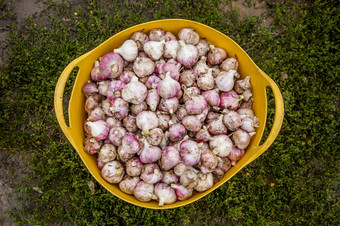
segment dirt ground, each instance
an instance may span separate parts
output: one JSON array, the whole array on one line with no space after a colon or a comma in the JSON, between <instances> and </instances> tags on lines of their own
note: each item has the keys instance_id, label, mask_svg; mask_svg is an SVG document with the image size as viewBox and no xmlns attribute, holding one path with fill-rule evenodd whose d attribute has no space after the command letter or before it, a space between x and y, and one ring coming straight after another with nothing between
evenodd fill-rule
<instances>
[{"instance_id":1,"label":"dirt ground","mask_svg":"<svg viewBox=\"0 0 340 226\"><path fill-rule=\"evenodd\" d=\"M17 181L26 179L30 175L30 171L24 166L29 160L30 155L22 155L13 153L9 151L1 151L0 156L0 225L9 225L13 224L13 220L6 212L15 209L30 208L31 203L27 203L23 204L17 200L23 199L21 195L14 191L19 187ZM34 0L4 0L5 8L9 7L11 11L15 14L15 19L0 19L0 70L10 59L11 54L8 50L9 40L9 24L12 23L20 27L25 23L25 18L30 15L34 18L40 18L45 6L42 1ZM265 15L267 9L264 2L258 1L259 0L254 1L237 0L232 2L232 5L228 4L222 4L221 9L226 11L239 9L240 15L240 19L244 19L251 16L258 16ZM267 27L272 23L272 19L267 17L263 20L261 25ZM55 1L58 5L67 0L53 0ZM80 0L69 0L69 2L76 4ZM252 5L248 5L250 1ZM39 192L37 187L37 192Z\"/></svg>"}]
</instances>

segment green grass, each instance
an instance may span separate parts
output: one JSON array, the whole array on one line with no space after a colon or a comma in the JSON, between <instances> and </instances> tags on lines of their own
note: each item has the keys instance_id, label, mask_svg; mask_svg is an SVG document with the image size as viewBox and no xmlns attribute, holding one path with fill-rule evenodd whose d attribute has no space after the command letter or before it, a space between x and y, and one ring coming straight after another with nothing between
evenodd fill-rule
<instances>
[{"instance_id":1,"label":"green grass","mask_svg":"<svg viewBox=\"0 0 340 226\"><path fill-rule=\"evenodd\" d=\"M46 224L53 222L68 222L97 225L114 224L152 224L159 225L176 223L212 225L217 224L304 225L308 224L339 225L339 101L339 28L339 5L334 1L304 1L298 4L288 0L284 4L266 0L275 23L267 29L259 26L259 18L252 17L240 22L237 12L221 12L218 0L176 1L122 1L84 1L76 6L66 1L60 6L51 1L44 1L48 6L41 24L38 19L28 18L24 26L11 25L10 48L12 56L8 64L0 70L0 97L0 150L23 153L32 153L32 158L28 165L32 170L32 176L20 183L25 184L19 190L33 206L29 208L12 210L11 214L17 223ZM161 18L185 18L204 23L228 35L244 48L259 67L269 75L279 86L285 102L285 117L281 131L274 143L266 152L213 193L194 203L177 209L158 211L141 208L129 204L115 197L96 183L84 166L76 152L62 133L57 123L53 107L54 90L58 77L69 62L93 48L117 32L139 23ZM267 128L271 127L275 103L269 94L269 121ZM91 180L95 182L95 194L92 196L87 184ZM33 191L33 187L41 188L43 195ZM66 93L70 93L72 83L68 82ZM0 0L0 8L7 9L4 3Z\"/></svg>"}]
</instances>

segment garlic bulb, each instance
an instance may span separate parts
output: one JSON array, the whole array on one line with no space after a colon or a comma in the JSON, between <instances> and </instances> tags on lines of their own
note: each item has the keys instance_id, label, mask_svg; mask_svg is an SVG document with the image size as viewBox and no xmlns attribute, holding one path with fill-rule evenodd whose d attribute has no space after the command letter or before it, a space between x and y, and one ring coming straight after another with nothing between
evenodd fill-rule
<instances>
[{"instance_id":1,"label":"garlic bulb","mask_svg":"<svg viewBox=\"0 0 340 226\"><path fill-rule=\"evenodd\" d=\"M122 179L124 175L124 168L119 161L112 161L107 163L106 163L102 169L101 172L102 177L108 182L110 183L115 184L119 183Z\"/></svg>"},{"instance_id":2,"label":"garlic bulb","mask_svg":"<svg viewBox=\"0 0 340 226\"><path fill-rule=\"evenodd\" d=\"M125 60L129 62L133 62L136 58L138 54L138 48L136 42L130 39L129 39L125 41L120 48L114 49L114 52L117 53L123 57L124 59Z\"/></svg>"},{"instance_id":3,"label":"garlic bulb","mask_svg":"<svg viewBox=\"0 0 340 226\"><path fill-rule=\"evenodd\" d=\"M159 200L159 206L164 206L164 204L171 204L175 202L176 202L177 198L175 191L175 190L168 185L164 183L157 183L155 187L155 193Z\"/></svg>"},{"instance_id":4,"label":"garlic bulb","mask_svg":"<svg viewBox=\"0 0 340 226\"><path fill-rule=\"evenodd\" d=\"M120 190L127 194L134 194L134 191L136 187L140 180L139 177L129 177L129 176L125 178L119 183L119 186Z\"/></svg>"}]
</instances>

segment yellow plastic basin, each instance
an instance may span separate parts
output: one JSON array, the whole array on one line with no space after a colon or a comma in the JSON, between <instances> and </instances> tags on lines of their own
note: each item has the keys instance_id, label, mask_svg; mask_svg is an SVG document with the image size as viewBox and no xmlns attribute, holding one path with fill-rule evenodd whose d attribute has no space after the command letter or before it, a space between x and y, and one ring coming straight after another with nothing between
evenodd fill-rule
<instances>
[{"instance_id":1,"label":"yellow plastic basin","mask_svg":"<svg viewBox=\"0 0 340 226\"><path fill-rule=\"evenodd\" d=\"M217 30L203 24L192 21L180 19L167 19L163 20L153 21L134 26L118 33L107 40L96 48L74 60L65 68L60 77L56 86L54 102L57 119L63 132L80 156L86 167L97 181L110 192L121 199L138 206L154 209L163 209L174 208L186 205L200 199L216 189L236 174L240 170L267 150L274 140L279 132L283 120L284 108L282 96L275 82L269 77L259 68L255 64L242 48L231 39ZM229 57L237 57L239 63L239 67L238 71L242 77L250 76L253 89L253 109L255 114L259 119L259 126L256 130L257 134L253 138L243 158L237 162L237 164L228 171L223 178L207 191L201 193L197 193L187 200L183 201L178 201L173 204L159 207L157 201L145 203L138 201L133 195L129 195L121 192L117 185L107 183L101 176L100 171L97 167L95 157L84 152L83 147L84 134L83 125L87 117L84 108L85 98L82 92L82 87L90 78L90 72L95 61L101 56L109 52L118 47L136 31L144 30L145 33L154 28L160 28L172 32L177 35L179 29L185 27L190 27L213 44L218 47L224 48L227 52ZM275 113L274 122L269 135L263 144L259 145L266 124L267 110L266 86L272 89L275 101ZM77 67L79 70L73 88L68 107L69 122L69 126L65 123L65 119L63 113L63 95L66 82L72 70Z\"/></svg>"}]
</instances>

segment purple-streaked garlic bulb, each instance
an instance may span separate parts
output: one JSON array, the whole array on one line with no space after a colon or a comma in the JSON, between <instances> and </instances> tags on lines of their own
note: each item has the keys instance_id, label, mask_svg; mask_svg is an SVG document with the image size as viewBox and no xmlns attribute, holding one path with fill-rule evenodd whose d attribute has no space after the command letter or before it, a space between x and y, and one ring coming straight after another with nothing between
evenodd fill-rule
<instances>
[{"instance_id":1,"label":"purple-streaked garlic bulb","mask_svg":"<svg viewBox=\"0 0 340 226\"><path fill-rule=\"evenodd\" d=\"M242 120L242 125L239 127L243 130L249 133L255 131L255 127L258 127L259 120L258 119L255 115L253 119L247 117Z\"/></svg>"},{"instance_id":2,"label":"purple-streaked garlic bulb","mask_svg":"<svg viewBox=\"0 0 340 226\"><path fill-rule=\"evenodd\" d=\"M203 110L207 108L208 105L206 100L205 99L202 95L195 95L197 96L193 96L185 102L185 107L189 115L190 114L198 114L202 113Z\"/></svg>"},{"instance_id":3,"label":"purple-streaked garlic bulb","mask_svg":"<svg viewBox=\"0 0 340 226\"><path fill-rule=\"evenodd\" d=\"M221 103L221 107L224 109L237 110L240 104L240 101L244 98L242 95L238 95L235 91L232 90L226 93L222 93L220 96Z\"/></svg>"},{"instance_id":4,"label":"purple-streaked garlic bulb","mask_svg":"<svg viewBox=\"0 0 340 226\"><path fill-rule=\"evenodd\" d=\"M166 41L175 40L177 40L176 36L172 33L168 31L165 33L166 39Z\"/></svg>"},{"instance_id":5,"label":"purple-streaked garlic bulb","mask_svg":"<svg viewBox=\"0 0 340 226\"><path fill-rule=\"evenodd\" d=\"M167 98L169 99L162 98L158 106L161 111L166 112L172 114L177 111L177 110L179 106L179 101L177 97L173 97L171 98Z\"/></svg>"},{"instance_id":6,"label":"purple-streaked garlic bulb","mask_svg":"<svg viewBox=\"0 0 340 226\"><path fill-rule=\"evenodd\" d=\"M164 48L165 42L164 40L162 41L150 41L145 43L143 47L144 52L145 52L148 57L155 61L159 60L163 55L164 53Z\"/></svg>"},{"instance_id":7,"label":"purple-streaked garlic bulb","mask_svg":"<svg viewBox=\"0 0 340 226\"><path fill-rule=\"evenodd\" d=\"M160 100L160 96L158 94L157 89L151 89L147 91L149 92L148 93L145 102L146 100L147 106L148 104L151 111L156 111L158 105Z\"/></svg>"},{"instance_id":8,"label":"purple-streaked garlic bulb","mask_svg":"<svg viewBox=\"0 0 340 226\"><path fill-rule=\"evenodd\" d=\"M145 84L148 89L153 89L157 88L160 81L161 81L161 77L160 79L159 77L155 75L152 75L148 77L148 79Z\"/></svg>"},{"instance_id":9,"label":"purple-streaked garlic bulb","mask_svg":"<svg viewBox=\"0 0 340 226\"><path fill-rule=\"evenodd\" d=\"M192 166L198 163L200 159L201 155L201 151L198 144L194 141L188 140L186 140L180 143L180 155L182 158L183 163L184 163L189 166Z\"/></svg>"},{"instance_id":10,"label":"purple-streaked garlic bulb","mask_svg":"<svg viewBox=\"0 0 340 226\"><path fill-rule=\"evenodd\" d=\"M216 47L212 45L210 45L210 50L208 54L208 61L211 65L215 65L219 64L227 58L227 53L224 49Z\"/></svg>"},{"instance_id":11,"label":"purple-streaked garlic bulb","mask_svg":"<svg viewBox=\"0 0 340 226\"><path fill-rule=\"evenodd\" d=\"M243 149L247 148L250 142L252 136L256 134L256 132L247 133L247 132L241 129L238 129L233 133L232 138L235 144L239 149Z\"/></svg>"},{"instance_id":12,"label":"purple-streaked garlic bulb","mask_svg":"<svg viewBox=\"0 0 340 226\"><path fill-rule=\"evenodd\" d=\"M220 115L220 114L216 112L210 111L207 116L207 122L209 122L213 120L218 118Z\"/></svg>"},{"instance_id":13,"label":"purple-streaked garlic bulb","mask_svg":"<svg viewBox=\"0 0 340 226\"><path fill-rule=\"evenodd\" d=\"M126 133L126 129L122 127L118 126L120 127L114 127L110 129L109 135L109 139L113 145L117 146L117 147L121 145L122 143L122 139L125 135Z\"/></svg>"},{"instance_id":14,"label":"purple-streaked garlic bulb","mask_svg":"<svg viewBox=\"0 0 340 226\"><path fill-rule=\"evenodd\" d=\"M138 81L137 77L133 77L130 82L126 85L124 87L122 91L122 98L126 101L133 104L138 104L142 103L145 99L147 95L147 90L146 86L142 83Z\"/></svg>"},{"instance_id":15,"label":"purple-streaked garlic bulb","mask_svg":"<svg viewBox=\"0 0 340 226\"><path fill-rule=\"evenodd\" d=\"M250 108L240 108L236 111L242 118L247 117L252 119L256 116L255 115L252 109Z\"/></svg>"},{"instance_id":16,"label":"purple-streaked garlic bulb","mask_svg":"<svg viewBox=\"0 0 340 226\"><path fill-rule=\"evenodd\" d=\"M137 157L134 157L127 161L125 166L126 168L126 172L129 176L134 177L138 177L141 173L144 165L143 164Z\"/></svg>"},{"instance_id":17,"label":"purple-streaked garlic bulb","mask_svg":"<svg viewBox=\"0 0 340 226\"><path fill-rule=\"evenodd\" d=\"M107 79L111 76L110 75L109 73L103 73L103 72L99 65L100 65L99 61L95 61L94 66L91 71L90 74L93 81L102 81Z\"/></svg>"},{"instance_id":18,"label":"purple-streaked garlic bulb","mask_svg":"<svg viewBox=\"0 0 340 226\"><path fill-rule=\"evenodd\" d=\"M210 43L204 38L205 39L200 39L196 46L196 47L198 50L198 55L202 57L202 56L206 56L206 55L210 50L210 46L209 48Z\"/></svg>"},{"instance_id":19,"label":"purple-streaked garlic bulb","mask_svg":"<svg viewBox=\"0 0 340 226\"><path fill-rule=\"evenodd\" d=\"M158 205L160 206L164 206L164 204L171 204L177 201L177 197L174 189L169 186L168 184L163 183L159 183L155 185L155 193L158 198L159 202Z\"/></svg>"},{"instance_id":20,"label":"purple-streaked garlic bulb","mask_svg":"<svg viewBox=\"0 0 340 226\"><path fill-rule=\"evenodd\" d=\"M119 184L119 186L120 190L127 194L134 194L134 191L137 185L140 181L139 177L134 177L126 176Z\"/></svg>"},{"instance_id":21,"label":"purple-streaked garlic bulb","mask_svg":"<svg viewBox=\"0 0 340 226\"><path fill-rule=\"evenodd\" d=\"M210 109L208 108L207 108L202 111L203 112L195 116L199 119L198 120L202 121L200 122L203 123L207 117L208 114Z\"/></svg>"},{"instance_id":22,"label":"purple-streaked garlic bulb","mask_svg":"<svg viewBox=\"0 0 340 226\"><path fill-rule=\"evenodd\" d=\"M88 118L88 121L95 121L102 120L106 120L105 112L101 109L103 108L97 107L91 111Z\"/></svg>"},{"instance_id":23,"label":"purple-streaked garlic bulb","mask_svg":"<svg viewBox=\"0 0 340 226\"><path fill-rule=\"evenodd\" d=\"M154 184L160 181L162 181L161 180L163 176L157 164L153 163L149 163L151 164L146 164L142 170L142 172L140 178L147 183L152 184Z\"/></svg>"},{"instance_id":24,"label":"purple-streaked garlic bulb","mask_svg":"<svg viewBox=\"0 0 340 226\"><path fill-rule=\"evenodd\" d=\"M134 193L134 195L139 201L144 202L148 202L152 200L156 200L157 198L157 197L154 193L154 185L143 181L140 181L135 188Z\"/></svg>"},{"instance_id":25,"label":"purple-streaked garlic bulb","mask_svg":"<svg viewBox=\"0 0 340 226\"><path fill-rule=\"evenodd\" d=\"M200 162L201 170L203 173L202 169L203 169L207 172L203 172L205 173L212 172L217 166L218 162L218 158L214 155L212 151L208 150L201 154L201 160Z\"/></svg>"},{"instance_id":26,"label":"purple-streaked garlic bulb","mask_svg":"<svg viewBox=\"0 0 340 226\"><path fill-rule=\"evenodd\" d=\"M102 147L103 141L100 141L89 135L85 138L83 143L84 147L83 147L85 152L87 152L89 154L96 154L100 149Z\"/></svg>"},{"instance_id":27,"label":"purple-streaked garlic bulb","mask_svg":"<svg viewBox=\"0 0 340 226\"><path fill-rule=\"evenodd\" d=\"M171 125L169 129L169 139L172 141L178 141L184 137L187 133L187 131L183 125L179 123L177 124Z\"/></svg>"},{"instance_id":28,"label":"purple-streaked garlic bulb","mask_svg":"<svg viewBox=\"0 0 340 226\"><path fill-rule=\"evenodd\" d=\"M132 158L133 158L135 154L132 154L128 152L130 150L128 150L122 146L119 146L117 150L118 151L118 155L117 159L121 160L120 161L125 163L126 162Z\"/></svg>"},{"instance_id":29,"label":"purple-streaked garlic bulb","mask_svg":"<svg viewBox=\"0 0 340 226\"><path fill-rule=\"evenodd\" d=\"M157 112L157 116L159 120L159 128L160 128L164 131L168 129L169 127L170 115L161 113L162 112Z\"/></svg>"},{"instance_id":30,"label":"purple-streaked garlic bulb","mask_svg":"<svg viewBox=\"0 0 340 226\"><path fill-rule=\"evenodd\" d=\"M197 62L198 58L198 52L197 48L193 45L189 44L184 44L186 43L182 40L179 41L180 47L177 53L177 61L187 68L192 66Z\"/></svg>"},{"instance_id":31,"label":"purple-streaked garlic bulb","mask_svg":"<svg viewBox=\"0 0 340 226\"><path fill-rule=\"evenodd\" d=\"M102 176L108 183L115 184L119 183L123 178L124 174L124 168L120 162L118 161L112 161L105 164L101 171L101 174Z\"/></svg>"},{"instance_id":32,"label":"purple-streaked garlic bulb","mask_svg":"<svg viewBox=\"0 0 340 226\"><path fill-rule=\"evenodd\" d=\"M189 87L191 86L195 83L196 79L196 75L193 70L187 70L183 71L180 75L180 76L179 80L180 84L187 86L185 87Z\"/></svg>"},{"instance_id":33,"label":"purple-streaked garlic bulb","mask_svg":"<svg viewBox=\"0 0 340 226\"><path fill-rule=\"evenodd\" d=\"M102 75L107 78L117 78L122 73L124 66L124 61L120 56L119 54L112 52L103 56L100 60L99 67L101 70Z\"/></svg>"},{"instance_id":34,"label":"purple-streaked garlic bulb","mask_svg":"<svg viewBox=\"0 0 340 226\"><path fill-rule=\"evenodd\" d=\"M189 115L188 114L186 110L185 107L179 107L179 108L176 113L177 118L180 120L182 120L185 116Z\"/></svg>"},{"instance_id":35,"label":"purple-streaked garlic bulb","mask_svg":"<svg viewBox=\"0 0 340 226\"><path fill-rule=\"evenodd\" d=\"M238 94L241 94L245 92L245 90L247 90L251 88L250 77L251 76L247 76L247 77L241 80L238 80L235 82L234 89Z\"/></svg>"},{"instance_id":36,"label":"purple-streaked garlic bulb","mask_svg":"<svg viewBox=\"0 0 340 226\"><path fill-rule=\"evenodd\" d=\"M189 116L185 116L182 120L182 123L186 129L193 132L197 132L201 129L202 125L201 121L196 117L198 116L192 115L187 115Z\"/></svg>"},{"instance_id":37,"label":"purple-streaked garlic bulb","mask_svg":"<svg viewBox=\"0 0 340 226\"><path fill-rule=\"evenodd\" d=\"M196 191L201 192L205 191L213 187L214 183L214 179L212 173L205 174L203 173L199 173L198 175L197 184L194 188Z\"/></svg>"},{"instance_id":38,"label":"purple-streaked garlic bulb","mask_svg":"<svg viewBox=\"0 0 340 226\"><path fill-rule=\"evenodd\" d=\"M114 52L120 54L118 55L122 56L125 61L129 62L133 62L136 58L138 54L138 47L135 41L130 39L127 39L120 47L116 49L114 49Z\"/></svg>"},{"instance_id":39,"label":"purple-streaked garlic bulb","mask_svg":"<svg viewBox=\"0 0 340 226\"><path fill-rule=\"evenodd\" d=\"M138 129L136 123L136 117L131 115L129 115L123 119L123 122L124 126L128 132L132 133L137 132Z\"/></svg>"},{"instance_id":40,"label":"purple-streaked garlic bulb","mask_svg":"<svg viewBox=\"0 0 340 226\"><path fill-rule=\"evenodd\" d=\"M219 90L217 89L211 89L213 90L209 90L202 93L203 96L206 100L209 105L217 107L220 106L220 101Z\"/></svg>"},{"instance_id":41,"label":"purple-streaked garlic bulb","mask_svg":"<svg viewBox=\"0 0 340 226\"><path fill-rule=\"evenodd\" d=\"M205 126L203 126L203 128L198 131L195 136L195 141L199 143L204 142L208 142L210 140L211 136L209 132Z\"/></svg>"},{"instance_id":42,"label":"purple-streaked garlic bulb","mask_svg":"<svg viewBox=\"0 0 340 226\"><path fill-rule=\"evenodd\" d=\"M110 82L110 80L104 80L106 81L101 81L97 82L98 86L98 93L103 96L107 96L107 92Z\"/></svg>"},{"instance_id":43,"label":"purple-streaked garlic bulb","mask_svg":"<svg viewBox=\"0 0 340 226\"><path fill-rule=\"evenodd\" d=\"M170 40L166 42L164 46L164 52L163 56L166 58L171 58L176 59L177 55L177 51L179 50L180 46L178 41L176 40Z\"/></svg>"},{"instance_id":44,"label":"purple-streaked garlic bulb","mask_svg":"<svg viewBox=\"0 0 340 226\"><path fill-rule=\"evenodd\" d=\"M177 177L173 170L168 170L170 171L164 171L162 172L163 174L162 182L167 184L178 183L179 179L178 175Z\"/></svg>"},{"instance_id":45,"label":"purple-streaked garlic bulb","mask_svg":"<svg viewBox=\"0 0 340 226\"><path fill-rule=\"evenodd\" d=\"M228 156L228 158L232 161L231 164L232 165L234 166L238 160L239 160L244 156L245 152L245 151L240 149L236 147L232 147L234 148L232 150Z\"/></svg>"},{"instance_id":46,"label":"purple-streaked garlic bulb","mask_svg":"<svg viewBox=\"0 0 340 226\"><path fill-rule=\"evenodd\" d=\"M231 70L227 72L224 71L220 72L218 76L215 79L216 84L219 90L223 92L227 92L233 89L235 83L235 78L238 78L239 76L239 75L236 70Z\"/></svg>"},{"instance_id":47,"label":"purple-streaked garlic bulb","mask_svg":"<svg viewBox=\"0 0 340 226\"><path fill-rule=\"evenodd\" d=\"M178 163L174 168L174 172L176 176L180 177L183 173L189 169L188 166L189 168L189 166L182 162Z\"/></svg>"},{"instance_id":48,"label":"purple-streaked garlic bulb","mask_svg":"<svg viewBox=\"0 0 340 226\"><path fill-rule=\"evenodd\" d=\"M162 129L158 128L155 128L150 130L148 135L146 137L147 141L152 145L154 146L158 146L161 142L164 135L164 133Z\"/></svg>"},{"instance_id":49,"label":"purple-streaked garlic bulb","mask_svg":"<svg viewBox=\"0 0 340 226\"><path fill-rule=\"evenodd\" d=\"M136 75L141 78L145 77L152 74L154 71L155 65L154 63L150 58L146 57L137 57L135 61L134 60L133 70Z\"/></svg>"},{"instance_id":50,"label":"purple-streaked garlic bulb","mask_svg":"<svg viewBox=\"0 0 340 226\"><path fill-rule=\"evenodd\" d=\"M168 98L175 97L181 89L180 84L170 76L170 73L168 72L163 80L159 82L157 89L159 96L166 99Z\"/></svg>"},{"instance_id":51,"label":"purple-streaked garlic bulb","mask_svg":"<svg viewBox=\"0 0 340 226\"><path fill-rule=\"evenodd\" d=\"M213 79L212 73L212 69L209 69L207 73L200 75L197 79L197 86L202 90L210 90L214 88L215 84L214 77Z\"/></svg>"},{"instance_id":52,"label":"purple-streaked garlic bulb","mask_svg":"<svg viewBox=\"0 0 340 226\"><path fill-rule=\"evenodd\" d=\"M232 150L232 149L234 145L230 138L226 135L216 135L210 140L209 144L210 148L214 154L220 157L227 157Z\"/></svg>"},{"instance_id":53,"label":"purple-streaked garlic bulb","mask_svg":"<svg viewBox=\"0 0 340 226\"><path fill-rule=\"evenodd\" d=\"M214 171L214 174L221 175L223 176L225 173L226 172L231 168L231 162L228 157L223 158L217 157L218 158L218 162L217 166Z\"/></svg>"},{"instance_id":54,"label":"purple-streaked garlic bulb","mask_svg":"<svg viewBox=\"0 0 340 226\"><path fill-rule=\"evenodd\" d=\"M233 70L237 71L238 67L238 63L237 59L233 58L229 58L225 59L222 63L221 62L220 69L227 72L231 70Z\"/></svg>"},{"instance_id":55,"label":"purple-streaked garlic bulb","mask_svg":"<svg viewBox=\"0 0 340 226\"><path fill-rule=\"evenodd\" d=\"M104 121L103 120L99 120L93 122L89 121L85 124L89 127L90 134L97 140L105 140L108 136L110 130L110 126Z\"/></svg>"},{"instance_id":56,"label":"purple-streaked garlic bulb","mask_svg":"<svg viewBox=\"0 0 340 226\"><path fill-rule=\"evenodd\" d=\"M161 41L166 40L166 35L165 31L159 28L156 28L149 31L149 37L150 41Z\"/></svg>"},{"instance_id":57,"label":"purple-streaked garlic bulb","mask_svg":"<svg viewBox=\"0 0 340 226\"><path fill-rule=\"evenodd\" d=\"M185 43L193 45L199 44L198 43L200 39L199 34L196 32L191 28L183 28L179 31L178 35L179 39L183 40Z\"/></svg>"},{"instance_id":58,"label":"purple-streaked garlic bulb","mask_svg":"<svg viewBox=\"0 0 340 226\"><path fill-rule=\"evenodd\" d=\"M185 200L192 196L193 191L192 187L191 189L187 188L180 184L171 184L171 187L174 188L178 199L181 200Z\"/></svg>"},{"instance_id":59,"label":"purple-streaked garlic bulb","mask_svg":"<svg viewBox=\"0 0 340 226\"><path fill-rule=\"evenodd\" d=\"M200 76L204 74L208 73L209 69L209 67L206 63L207 58L204 56L202 56L200 60L197 62L193 68L194 71L197 76Z\"/></svg>"},{"instance_id":60,"label":"purple-streaked garlic bulb","mask_svg":"<svg viewBox=\"0 0 340 226\"><path fill-rule=\"evenodd\" d=\"M130 154L134 154L138 152L139 152L140 148L140 144L138 140L135 136L136 135L130 134L126 134L122 139L122 146L126 151L126 152Z\"/></svg>"},{"instance_id":61,"label":"purple-streaked garlic bulb","mask_svg":"<svg viewBox=\"0 0 340 226\"><path fill-rule=\"evenodd\" d=\"M137 45L138 49L139 50L143 50L143 47L144 43L148 42L149 41L149 37L147 35L140 31L139 31L132 33L131 39L135 41Z\"/></svg>"},{"instance_id":62,"label":"purple-streaked garlic bulb","mask_svg":"<svg viewBox=\"0 0 340 226\"><path fill-rule=\"evenodd\" d=\"M138 114L136 119L137 127L142 130L145 135L147 135L149 134L149 130L156 128L159 124L157 115L154 112L150 111L143 111Z\"/></svg>"},{"instance_id":63,"label":"purple-streaked garlic bulb","mask_svg":"<svg viewBox=\"0 0 340 226\"><path fill-rule=\"evenodd\" d=\"M143 102L139 104L132 104L130 107L131 112L135 115L137 115L141 112L147 110L147 108L148 108L146 103L144 102Z\"/></svg>"},{"instance_id":64,"label":"purple-streaked garlic bulb","mask_svg":"<svg viewBox=\"0 0 340 226\"><path fill-rule=\"evenodd\" d=\"M144 140L144 146L138 154L139 154L139 158L141 162L146 164L148 163L152 163L157 161L161 158L162 152L160 148L159 147L150 145L147 141L148 140Z\"/></svg>"},{"instance_id":65,"label":"purple-streaked garlic bulb","mask_svg":"<svg viewBox=\"0 0 340 226\"><path fill-rule=\"evenodd\" d=\"M103 100L100 105L101 105L101 107L107 116L108 115L110 117L114 116L112 115L110 110L111 104L111 100L107 98L108 99Z\"/></svg>"},{"instance_id":66,"label":"purple-streaked garlic bulb","mask_svg":"<svg viewBox=\"0 0 340 226\"><path fill-rule=\"evenodd\" d=\"M121 121L113 117L108 117L107 116L106 121L110 127L110 128L119 127L121 126Z\"/></svg>"},{"instance_id":67,"label":"purple-streaked garlic bulb","mask_svg":"<svg viewBox=\"0 0 340 226\"><path fill-rule=\"evenodd\" d=\"M201 90L197 87L196 86L190 87L188 88L183 85L182 84L182 88L184 92L183 97L183 102L185 102L190 99L194 96L200 95L201 94Z\"/></svg>"},{"instance_id":68,"label":"purple-streaked garlic bulb","mask_svg":"<svg viewBox=\"0 0 340 226\"><path fill-rule=\"evenodd\" d=\"M233 131L234 131L241 126L242 122L242 119L240 115L236 112L232 110L229 110L228 112L224 114L223 119L223 123L227 126L228 130Z\"/></svg>"},{"instance_id":69,"label":"purple-streaked garlic bulb","mask_svg":"<svg viewBox=\"0 0 340 226\"><path fill-rule=\"evenodd\" d=\"M116 147L114 145L110 144L104 144L101 148L98 154L97 163L98 168L101 169L102 169L105 164L111 161L115 160L115 159L117 155Z\"/></svg>"},{"instance_id":70,"label":"purple-streaked garlic bulb","mask_svg":"<svg viewBox=\"0 0 340 226\"><path fill-rule=\"evenodd\" d=\"M167 74L169 72L171 77L178 82L180 74L181 64L176 61L167 60L169 61L167 63L163 63L159 64L157 71L158 71L158 74Z\"/></svg>"},{"instance_id":71,"label":"purple-streaked garlic bulb","mask_svg":"<svg viewBox=\"0 0 340 226\"><path fill-rule=\"evenodd\" d=\"M193 188L197 185L198 181L198 177L197 173L192 170L186 170L180 177L180 184L187 188Z\"/></svg>"},{"instance_id":72,"label":"purple-streaked garlic bulb","mask_svg":"<svg viewBox=\"0 0 340 226\"><path fill-rule=\"evenodd\" d=\"M120 120L121 119L125 118L128 114L129 110L129 106L128 102L127 102L121 98L114 98L111 102L110 111L111 113L115 118Z\"/></svg>"},{"instance_id":73,"label":"purple-streaked garlic bulb","mask_svg":"<svg viewBox=\"0 0 340 226\"><path fill-rule=\"evenodd\" d=\"M216 119L212 120L209 122L207 127L209 132L214 135L218 135L225 134L227 133L227 129L223 122L223 116L222 114Z\"/></svg>"},{"instance_id":74,"label":"purple-streaked garlic bulb","mask_svg":"<svg viewBox=\"0 0 340 226\"><path fill-rule=\"evenodd\" d=\"M91 82L88 82L84 84L82 88L83 93L87 96L94 94L98 92L98 88L96 84Z\"/></svg>"},{"instance_id":75,"label":"purple-streaked garlic bulb","mask_svg":"<svg viewBox=\"0 0 340 226\"><path fill-rule=\"evenodd\" d=\"M85 104L85 110L87 113L97 107L102 100L103 98L102 96L98 94L95 94L90 96L86 99Z\"/></svg>"},{"instance_id":76,"label":"purple-streaked garlic bulb","mask_svg":"<svg viewBox=\"0 0 340 226\"><path fill-rule=\"evenodd\" d=\"M113 98L121 97L121 92L126 84L122 81L118 80L112 80L109 84L107 91L107 92L106 96L111 100L115 99Z\"/></svg>"},{"instance_id":77,"label":"purple-streaked garlic bulb","mask_svg":"<svg viewBox=\"0 0 340 226\"><path fill-rule=\"evenodd\" d=\"M128 70L124 70L120 76L120 80L127 84L128 83L131 81L132 77L136 76L136 74L132 71Z\"/></svg>"},{"instance_id":78,"label":"purple-streaked garlic bulb","mask_svg":"<svg viewBox=\"0 0 340 226\"><path fill-rule=\"evenodd\" d=\"M178 149L174 146L168 146L164 148L162 152L161 157L159 164L160 168L163 170L167 171L171 169L178 164L181 160L180 154Z\"/></svg>"}]
</instances>

